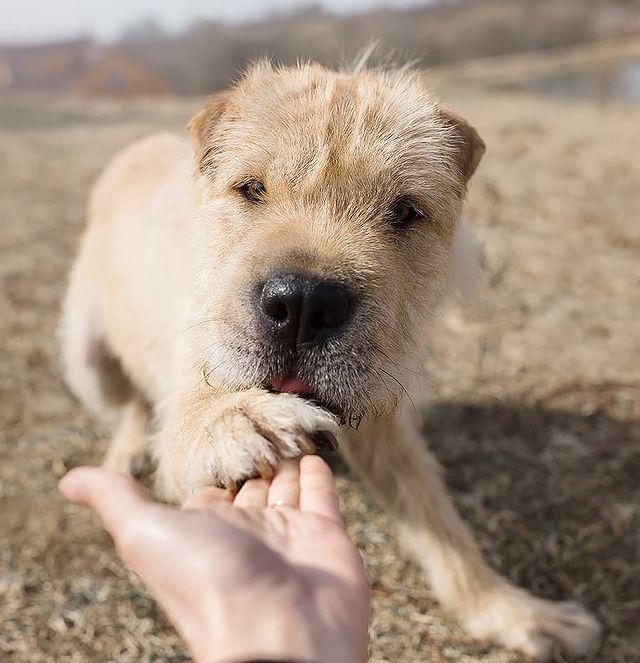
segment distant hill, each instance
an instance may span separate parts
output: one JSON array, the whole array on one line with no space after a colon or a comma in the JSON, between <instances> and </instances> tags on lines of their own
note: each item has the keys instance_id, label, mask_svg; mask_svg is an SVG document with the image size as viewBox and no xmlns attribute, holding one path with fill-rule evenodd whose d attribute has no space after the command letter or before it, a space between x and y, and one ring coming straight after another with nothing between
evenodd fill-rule
<instances>
[{"instance_id":1,"label":"distant hill","mask_svg":"<svg viewBox=\"0 0 640 663\"><path fill-rule=\"evenodd\" d=\"M442 0L411 9L397 10L383 9L350 15L333 15L317 5L293 13L277 14L258 22L232 26L209 20L198 21L181 34L167 34L154 20L146 20L130 27L118 43L109 47L100 47L87 40L27 47L0 47L0 91L27 89L70 91L79 89L96 94L203 94L225 87L249 61L266 56L283 63L311 59L333 66L352 62L372 41L378 44L372 60L412 61L429 66L455 63L478 58L547 50L640 33L640 0Z\"/></svg>"},{"instance_id":2,"label":"distant hill","mask_svg":"<svg viewBox=\"0 0 640 663\"><path fill-rule=\"evenodd\" d=\"M148 22L132 27L123 38L123 46L165 72L173 80L180 93L198 94L225 87L247 61L265 55L287 64L300 59L313 59L330 65L341 64L354 58L370 41L377 41L379 58L391 54L392 59L404 61L411 59L423 65L433 65L469 59L580 44L597 39L640 32L640 0L448 0L406 10L379 10L348 16L334 16L317 5L295 13L275 15L268 20L236 26L201 20L179 36L164 35L158 25Z\"/></svg>"}]
</instances>

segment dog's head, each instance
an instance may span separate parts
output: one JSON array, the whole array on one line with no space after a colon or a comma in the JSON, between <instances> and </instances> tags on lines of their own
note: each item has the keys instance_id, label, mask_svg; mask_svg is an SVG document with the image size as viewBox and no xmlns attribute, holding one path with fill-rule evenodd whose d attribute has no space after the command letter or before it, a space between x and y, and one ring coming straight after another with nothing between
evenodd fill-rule
<instances>
[{"instance_id":1,"label":"dog's head","mask_svg":"<svg viewBox=\"0 0 640 663\"><path fill-rule=\"evenodd\" d=\"M193 238L198 272L199 316L208 323L197 325L201 361L208 380L234 388L258 386L310 396L337 413L350 417L390 412L401 398L407 376L420 367L415 355L424 342L425 325L447 283L452 239L469 179L483 154L484 144L474 130L460 118L435 104L419 73L378 71L336 73L316 65L277 69L265 64L253 67L231 91L217 94L190 123L202 196L201 212Z\"/></svg>"}]
</instances>

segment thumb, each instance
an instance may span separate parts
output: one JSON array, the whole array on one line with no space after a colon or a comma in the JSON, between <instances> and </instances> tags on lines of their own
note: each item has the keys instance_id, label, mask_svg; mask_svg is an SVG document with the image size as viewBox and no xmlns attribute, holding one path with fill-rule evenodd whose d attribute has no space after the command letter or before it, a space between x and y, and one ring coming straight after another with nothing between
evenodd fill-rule
<instances>
[{"instance_id":1,"label":"thumb","mask_svg":"<svg viewBox=\"0 0 640 663\"><path fill-rule=\"evenodd\" d=\"M133 520L138 519L142 510L155 503L145 489L129 475L99 467L84 466L73 469L63 477L59 483L59 491L73 503L93 509L101 519L106 530L115 538Z\"/></svg>"}]
</instances>

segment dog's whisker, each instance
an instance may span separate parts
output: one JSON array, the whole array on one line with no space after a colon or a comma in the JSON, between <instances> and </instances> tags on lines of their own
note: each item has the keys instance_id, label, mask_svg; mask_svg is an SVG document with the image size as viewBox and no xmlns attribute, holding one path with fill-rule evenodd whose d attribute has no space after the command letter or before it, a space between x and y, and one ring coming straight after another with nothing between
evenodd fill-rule
<instances>
[{"instance_id":1,"label":"dog's whisker","mask_svg":"<svg viewBox=\"0 0 640 663\"><path fill-rule=\"evenodd\" d=\"M428 378L428 375L426 371L416 371L415 369L411 369L407 367L392 359L385 351L380 348L377 348L377 351L390 363L397 369L411 373L419 377L424 378Z\"/></svg>"},{"instance_id":2,"label":"dog's whisker","mask_svg":"<svg viewBox=\"0 0 640 663\"><path fill-rule=\"evenodd\" d=\"M410 402L413 408L415 413L418 414L418 411L413 400L405 387L403 383L390 373L383 368L379 366L379 370L389 377L400 386L401 390Z\"/></svg>"},{"instance_id":3,"label":"dog's whisker","mask_svg":"<svg viewBox=\"0 0 640 663\"><path fill-rule=\"evenodd\" d=\"M379 370L374 367L373 366L373 370L378 377L381 383L388 393L391 399L395 400L394 408L392 409L396 409L398 404L398 396L397 392L392 389L386 382L382 375L380 374Z\"/></svg>"},{"instance_id":4,"label":"dog's whisker","mask_svg":"<svg viewBox=\"0 0 640 663\"><path fill-rule=\"evenodd\" d=\"M224 322L224 318L219 316L215 317L209 318L193 323L178 333L183 334L199 326L207 324L213 324L217 322Z\"/></svg>"}]
</instances>

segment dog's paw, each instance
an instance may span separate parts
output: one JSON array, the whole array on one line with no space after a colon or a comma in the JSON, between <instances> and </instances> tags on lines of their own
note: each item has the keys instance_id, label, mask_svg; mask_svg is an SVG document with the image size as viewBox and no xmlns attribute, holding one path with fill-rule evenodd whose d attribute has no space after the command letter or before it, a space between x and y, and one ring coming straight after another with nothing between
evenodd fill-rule
<instances>
[{"instance_id":1,"label":"dog's paw","mask_svg":"<svg viewBox=\"0 0 640 663\"><path fill-rule=\"evenodd\" d=\"M120 472L130 474L135 477L141 476L149 461L146 449L130 451L126 449L110 448L105 457L102 463L103 467Z\"/></svg>"},{"instance_id":2,"label":"dog's paw","mask_svg":"<svg viewBox=\"0 0 640 663\"><path fill-rule=\"evenodd\" d=\"M193 493L211 485L234 489L238 481L256 477L270 478L279 461L315 452L319 449L337 446L338 422L332 414L307 400L291 394L277 394L256 390L229 395L214 404L204 423L204 429L189 451L186 468L186 478L187 492Z\"/></svg>"},{"instance_id":3,"label":"dog's paw","mask_svg":"<svg viewBox=\"0 0 640 663\"><path fill-rule=\"evenodd\" d=\"M511 649L516 649L538 661L548 661L556 654L562 652L572 656L584 655L594 648L599 639L601 630L596 620L580 605L574 602L555 602L536 598L524 590L509 586L505 586L490 596L482 608L465 620L468 631L475 637L493 640Z\"/></svg>"}]
</instances>

